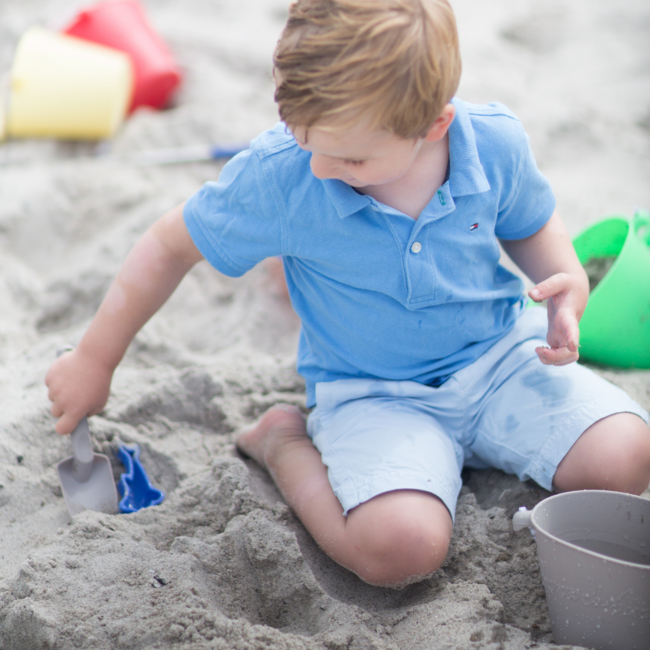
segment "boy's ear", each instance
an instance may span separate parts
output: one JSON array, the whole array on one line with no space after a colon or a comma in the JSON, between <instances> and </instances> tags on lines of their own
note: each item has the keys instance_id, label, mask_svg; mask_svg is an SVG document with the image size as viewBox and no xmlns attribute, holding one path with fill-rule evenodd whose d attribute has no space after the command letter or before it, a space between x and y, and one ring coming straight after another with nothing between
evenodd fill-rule
<instances>
[{"instance_id":1,"label":"boy's ear","mask_svg":"<svg viewBox=\"0 0 650 650\"><path fill-rule=\"evenodd\" d=\"M455 108L452 103L447 103L444 107L441 113L430 128L424 139L429 142L436 142L443 138L446 134L455 116Z\"/></svg>"}]
</instances>

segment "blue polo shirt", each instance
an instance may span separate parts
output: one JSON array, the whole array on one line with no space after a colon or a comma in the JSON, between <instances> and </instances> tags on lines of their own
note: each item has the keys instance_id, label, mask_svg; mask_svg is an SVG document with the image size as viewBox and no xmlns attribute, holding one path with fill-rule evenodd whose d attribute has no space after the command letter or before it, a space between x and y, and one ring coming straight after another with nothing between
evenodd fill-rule
<instances>
[{"instance_id":1,"label":"blue polo shirt","mask_svg":"<svg viewBox=\"0 0 650 650\"><path fill-rule=\"evenodd\" d=\"M297 365L306 382L308 406L315 404L315 383L345 378L368 377L438 384L476 359L510 330L525 304L522 281L497 263L500 256L497 238L509 240L525 238L537 232L551 216L556 203L548 182L537 168L521 123L507 108L499 104L473 105L455 99L456 114L449 131L450 164L448 178L416 220L361 194L340 180L318 180L310 171L310 153L303 151L281 123L252 141L250 149L236 156L223 168L218 182L208 182L185 204L184 217L191 237L208 262L227 276L240 276L266 257L282 255L292 304L302 322Z\"/></svg>"}]
</instances>

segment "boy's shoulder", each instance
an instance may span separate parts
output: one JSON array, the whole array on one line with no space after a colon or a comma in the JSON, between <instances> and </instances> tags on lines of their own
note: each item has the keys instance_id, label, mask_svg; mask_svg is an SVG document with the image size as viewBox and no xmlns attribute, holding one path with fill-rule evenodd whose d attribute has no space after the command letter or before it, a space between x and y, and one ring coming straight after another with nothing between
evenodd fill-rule
<instances>
[{"instance_id":1,"label":"boy's shoulder","mask_svg":"<svg viewBox=\"0 0 650 650\"><path fill-rule=\"evenodd\" d=\"M302 151L298 146L294 137L283 122L278 122L274 127L262 133L251 141L250 148L253 153L262 159L295 149L295 150Z\"/></svg>"},{"instance_id":2,"label":"boy's shoulder","mask_svg":"<svg viewBox=\"0 0 650 650\"><path fill-rule=\"evenodd\" d=\"M485 104L477 104L469 102L463 100L459 100L465 107L470 115L479 118L483 117L487 119L503 117L512 119L519 121L516 115L506 106L498 102L492 102Z\"/></svg>"},{"instance_id":3,"label":"boy's shoulder","mask_svg":"<svg viewBox=\"0 0 650 650\"><path fill-rule=\"evenodd\" d=\"M454 99L458 121L455 131L450 130L450 148L465 147L465 151L473 150L477 154L490 185L500 179L518 174L522 164L531 157L529 138L521 122L514 112L501 103L475 104ZM457 136L457 143L453 142L454 131Z\"/></svg>"},{"instance_id":4,"label":"boy's shoulder","mask_svg":"<svg viewBox=\"0 0 650 650\"><path fill-rule=\"evenodd\" d=\"M527 143L527 137L522 123L512 110L503 104L496 102L485 104L475 104L459 100L454 100L457 109L463 110L466 114L477 137L477 144L492 145L496 139L503 146L509 142L516 146Z\"/></svg>"}]
</instances>

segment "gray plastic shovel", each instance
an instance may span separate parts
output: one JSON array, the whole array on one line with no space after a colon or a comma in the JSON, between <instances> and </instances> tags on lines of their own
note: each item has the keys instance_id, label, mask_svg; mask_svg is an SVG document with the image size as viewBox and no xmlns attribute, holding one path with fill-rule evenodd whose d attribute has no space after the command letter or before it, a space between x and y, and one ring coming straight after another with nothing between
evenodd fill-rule
<instances>
[{"instance_id":1,"label":"gray plastic shovel","mask_svg":"<svg viewBox=\"0 0 650 650\"><path fill-rule=\"evenodd\" d=\"M117 492L109 459L105 455L93 453L90 433L87 418L83 417L71 435L73 455L57 463L57 469L68 511L72 517L86 509L114 514L117 510L118 502Z\"/></svg>"},{"instance_id":2,"label":"gray plastic shovel","mask_svg":"<svg viewBox=\"0 0 650 650\"><path fill-rule=\"evenodd\" d=\"M117 512L118 504L118 497L109 459L105 455L93 453L92 444L87 418L83 417L71 435L73 456L67 458L57 463L57 468L64 498L69 512L72 517L86 509L113 514ZM71 348L67 347L58 352L58 356Z\"/></svg>"}]
</instances>

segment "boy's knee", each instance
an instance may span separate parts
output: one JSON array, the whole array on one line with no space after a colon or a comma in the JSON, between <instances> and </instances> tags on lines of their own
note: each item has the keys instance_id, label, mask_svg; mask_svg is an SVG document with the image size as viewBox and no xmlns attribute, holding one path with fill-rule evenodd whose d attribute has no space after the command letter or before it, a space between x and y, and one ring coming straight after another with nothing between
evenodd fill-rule
<instances>
[{"instance_id":1,"label":"boy's knee","mask_svg":"<svg viewBox=\"0 0 650 650\"><path fill-rule=\"evenodd\" d=\"M441 505L441 516L427 517L423 516L415 517L408 510L403 513L393 512L382 520L377 520L377 524L360 530L355 540L355 546L358 551L356 565L353 569L357 575L370 584L378 586L399 587L421 580L434 573L444 562L449 546L452 530L451 518L445 507Z\"/></svg>"},{"instance_id":2,"label":"boy's knee","mask_svg":"<svg viewBox=\"0 0 650 650\"><path fill-rule=\"evenodd\" d=\"M365 560L357 573L364 581L377 586L400 587L421 580L434 573L442 564L448 551L450 536L445 530L426 523L412 522L405 525L398 525L378 536L368 544Z\"/></svg>"},{"instance_id":3,"label":"boy's knee","mask_svg":"<svg viewBox=\"0 0 650 650\"><path fill-rule=\"evenodd\" d=\"M603 458L603 463L610 463L612 467L611 474L612 487L606 488L639 495L650 485L650 430L640 418L636 418L636 427L628 431L624 441L624 445L619 445Z\"/></svg>"},{"instance_id":4,"label":"boy's knee","mask_svg":"<svg viewBox=\"0 0 650 650\"><path fill-rule=\"evenodd\" d=\"M621 413L601 420L587 430L570 451L560 465L554 481L557 488L561 490L592 489L605 489L640 495L650 484L650 430L641 418L630 413Z\"/></svg>"}]
</instances>

